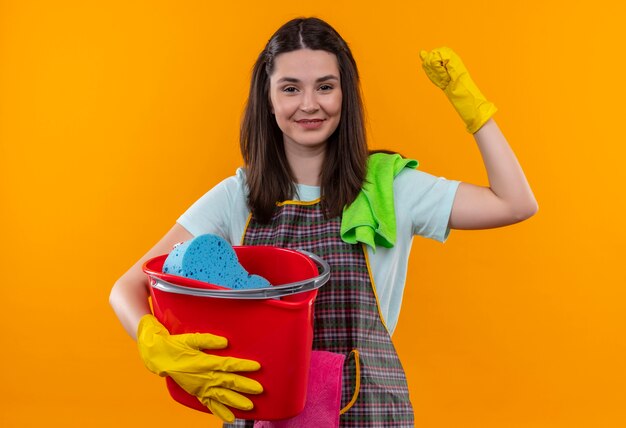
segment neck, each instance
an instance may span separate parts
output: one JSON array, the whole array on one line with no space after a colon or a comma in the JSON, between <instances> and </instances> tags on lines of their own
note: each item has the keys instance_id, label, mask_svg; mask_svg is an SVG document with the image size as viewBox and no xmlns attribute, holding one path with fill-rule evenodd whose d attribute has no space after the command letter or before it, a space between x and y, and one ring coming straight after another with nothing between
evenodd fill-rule
<instances>
[{"instance_id":1,"label":"neck","mask_svg":"<svg viewBox=\"0 0 626 428\"><path fill-rule=\"evenodd\" d=\"M321 186L321 173L322 167L325 157L325 145L321 145L317 147L297 148L285 146L285 152L288 162L296 183L306 185L317 186Z\"/></svg>"}]
</instances>

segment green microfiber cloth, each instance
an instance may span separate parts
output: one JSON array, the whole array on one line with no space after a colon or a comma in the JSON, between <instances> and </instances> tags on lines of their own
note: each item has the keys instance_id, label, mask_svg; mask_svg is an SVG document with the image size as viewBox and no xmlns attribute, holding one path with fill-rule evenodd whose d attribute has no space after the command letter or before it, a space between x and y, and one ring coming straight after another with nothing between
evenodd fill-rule
<instances>
[{"instance_id":1,"label":"green microfiber cloth","mask_svg":"<svg viewBox=\"0 0 626 428\"><path fill-rule=\"evenodd\" d=\"M361 191L353 203L344 208L340 232L342 240L348 243L353 244L360 242L367 244L375 251L377 244L390 249L396 242L396 223L394 206L393 181L396 176L404 167L415 168L419 165L417 160L403 158L398 154L375 153L368 157L366 179Z\"/></svg>"}]
</instances>

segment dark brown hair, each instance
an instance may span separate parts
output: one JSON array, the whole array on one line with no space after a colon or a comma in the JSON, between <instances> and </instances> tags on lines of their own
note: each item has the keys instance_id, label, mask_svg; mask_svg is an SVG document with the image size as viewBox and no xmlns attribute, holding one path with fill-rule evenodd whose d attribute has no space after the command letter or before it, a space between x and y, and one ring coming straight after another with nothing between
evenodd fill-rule
<instances>
[{"instance_id":1,"label":"dark brown hair","mask_svg":"<svg viewBox=\"0 0 626 428\"><path fill-rule=\"evenodd\" d=\"M293 198L296 190L293 173L290 169L284 150L283 135L271 111L269 92L275 57L281 54L305 48L326 51L336 55L339 67L342 96L342 109L338 127L327 141L325 159L321 174L321 201L328 218L340 215L344 207L354 201L364 181L368 155L363 110L357 66L348 45L330 25L317 18L297 18L286 23L274 33L259 56L253 68L249 95L241 126L240 146L245 166L249 192L248 203L256 220L265 223L270 221L277 202Z\"/></svg>"}]
</instances>

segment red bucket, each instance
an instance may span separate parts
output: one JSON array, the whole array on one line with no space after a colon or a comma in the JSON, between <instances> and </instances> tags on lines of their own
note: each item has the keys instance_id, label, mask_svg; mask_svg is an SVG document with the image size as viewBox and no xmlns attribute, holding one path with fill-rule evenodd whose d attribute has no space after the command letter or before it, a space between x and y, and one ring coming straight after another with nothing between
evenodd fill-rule
<instances>
[{"instance_id":1,"label":"red bucket","mask_svg":"<svg viewBox=\"0 0 626 428\"><path fill-rule=\"evenodd\" d=\"M275 287L287 289L280 299L257 298L246 296L242 298L224 298L214 297L216 291L223 290L227 293L234 291L195 280L163 273L162 268L167 254L148 260L142 269L150 278L152 304L155 316L173 334L201 332L223 336L228 339L228 347L222 350L209 350L210 354L248 359L260 362L261 367L259 371L241 374L260 382L265 391L258 395L247 395L255 405L251 411L231 409L236 417L242 419L274 420L293 417L302 411L305 404L313 331L313 306L317 293L317 288L325 283L330 275L328 265L316 256L311 254L282 248L265 246L234 246L239 262L249 273L263 276ZM166 381L171 396L178 402L196 410L210 412L196 397L189 394L168 377ZM322 273L318 272L316 261L322 268ZM298 283L298 287L290 288L293 283ZM214 293L210 297L202 293ZM244 290L251 293L255 290Z\"/></svg>"}]
</instances>

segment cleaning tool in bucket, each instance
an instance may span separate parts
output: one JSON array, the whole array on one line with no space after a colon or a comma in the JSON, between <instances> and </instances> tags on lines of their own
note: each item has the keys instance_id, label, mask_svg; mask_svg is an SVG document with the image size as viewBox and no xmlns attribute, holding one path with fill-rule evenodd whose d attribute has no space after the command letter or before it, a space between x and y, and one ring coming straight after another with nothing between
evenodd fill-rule
<instances>
[{"instance_id":1,"label":"cleaning tool in bucket","mask_svg":"<svg viewBox=\"0 0 626 428\"><path fill-rule=\"evenodd\" d=\"M240 263L248 273L266 278L274 286L257 289L232 289L162 272L167 254L147 261L143 267L150 279L153 313L172 335L199 332L222 336L228 340L227 348L208 351L213 355L257 361L261 366L258 371L245 373L244 376L257 381L263 386L263 394L247 396L255 404L253 409L248 411L232 408L233 415L241 419L270 420L291 418L301 412L305 405L313 332L313 310L317 289L329 281L330 266L319 257L310 253L269 246L234 246L234 250ZM171 395L175 400L189 407L202 411L209 411L197 398L189 394L168 377L167 385Z\"/></svg>"},{"instance_id":2,"label":"cleaning tool in bucket","mask_svg":"<svg viewBox=\"0 0 626 428\"><path fill-rule=\"evenodd\" d=\"M257 275L250 275L239 262L235 252L227 241L217 235L209 234L203 234L174 247L163 264L163 272L185 277L234 289L261 288L272 286L267 280Z\"/></svg>"}]
</instances>

